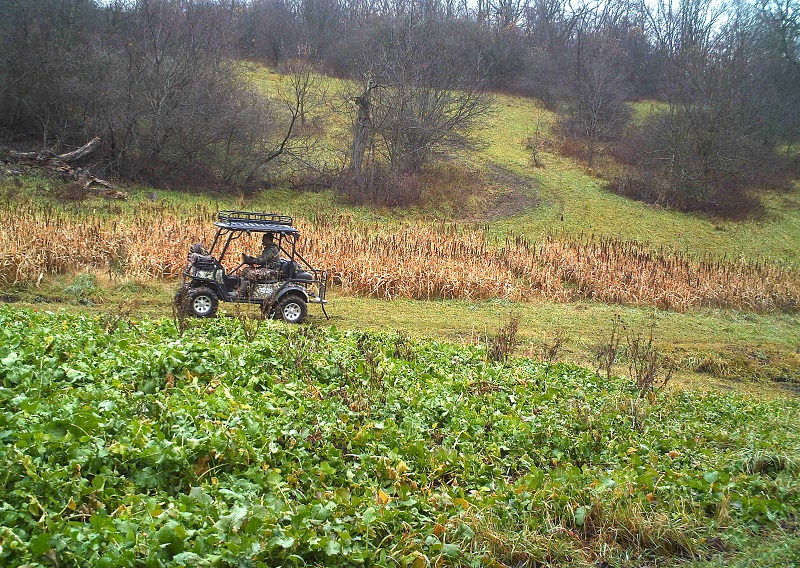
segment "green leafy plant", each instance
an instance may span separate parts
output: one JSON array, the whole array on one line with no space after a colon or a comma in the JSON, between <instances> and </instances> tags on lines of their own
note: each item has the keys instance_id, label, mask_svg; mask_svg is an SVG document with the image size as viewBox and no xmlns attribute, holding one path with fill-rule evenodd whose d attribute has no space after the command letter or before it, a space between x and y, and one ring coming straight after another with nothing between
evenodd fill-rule
<instances>
[{"instance_id":1,"label":"green leafy plant","mask_svg":"<svg viewBox=\"0 0 800 568\"><path fill-rule=\"evenodd\" d=\"M83 273L75 277L72 284L64 288L63 293L72 298L78 303L87 304L91 303L90 298L97 293L96 279L95 276L89 273Z\"/></svg>"},{"instance_id":2,"label":"green leafy plant","mask_svg":"<svg viewBox=\"0 0 800 568\"><path fill-rule=\"evenodd\" d=\"M170 321L39 312L2 306L0 316L0 565L116 566L369 565L377 566L557 564L583 566L603 562L624 566L708 554L748 533L760 539L795 519L800 508L795 455L800 451L800 402L796 399L762 400L737 394L698 394L670 389L650 391L656 405L640 399L636 382L618 377L607 378L578 367L520 358L503 362L488 361L483 346L461 347L430 340L412 340L395 332L373 333L263 321L254 336L234 317L199 322L181 331Z\"/></svg>"}]
</instances>

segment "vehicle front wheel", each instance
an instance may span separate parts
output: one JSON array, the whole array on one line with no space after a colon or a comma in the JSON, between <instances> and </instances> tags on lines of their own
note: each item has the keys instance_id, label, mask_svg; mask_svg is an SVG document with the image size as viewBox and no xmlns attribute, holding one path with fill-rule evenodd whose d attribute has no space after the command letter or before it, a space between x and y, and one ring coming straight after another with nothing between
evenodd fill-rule
<instances>
[{"instance_id":1,"label":"vehicle front wheel","mask_svg":"<svg viewBox=\"0 0 800 568\"><path fill-rule=\"evenodd\" d=\"M186 293L184 305L185 312L193 316L203 318L213 317L217 311L218 305L218 299L215 293L210 289L203 286L198 288L193 288Z\"/></svg>"},{"instance_id":2,"label":"vehicle front wheel","mask_svg":"<svg viewBox=\"0 0 800 568\"><path fill-rule=\"evenodd\" d=\"M275 309L275 316L280 319L288 323L300 324L305 320L307 313L307 306L305 300L301 297L294 294L290 294L279 299Z\"/></svg>"},{"instance_id":3,"label":"vehicle front wheel","mask_svg":"<svg viewBox=\"0 0 800 568\"><path fill-rule=\"evenodd\" d=\"M185 286L181 286L176 292L174 299L174 308L180 313L185 313L186 294L189 288Z\"/></svg>"}]
</instances>

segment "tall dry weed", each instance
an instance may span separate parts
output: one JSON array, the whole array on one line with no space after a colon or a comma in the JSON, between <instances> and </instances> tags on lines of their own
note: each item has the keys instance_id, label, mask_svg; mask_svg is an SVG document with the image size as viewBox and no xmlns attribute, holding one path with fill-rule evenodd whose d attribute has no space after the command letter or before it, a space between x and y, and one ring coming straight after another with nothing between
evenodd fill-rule
<instances>
[{"instance_id":1,"label":"tall dry weed","mask_svg":"<svg viewBox=\"0 0 800 568\"><path fill-rule=\"evenodd\" d=\"M759 311L796 311L800 305L800 273L765 262L711 259L699 260L664 249L656 250L642 243L608 238L551 236L538 241L512 236L497 244L482 228L420 222L395 229L379 224L367 226L343 218L317 218L297 223L303 235L299 250L315 265L331 270L333 285L346 294L388 298L480 300L494 298L514 300L546 299L563 302L586 299L618 304L645 305L680 311L702 307L732 308ZM40 274L67 273L96 269L132 276L171 278L181 275L189 244L202 239L209 246L214 234L214 210L200 205L190 213L165 204L111 219L95 214L74 215L52 208L30 205L20 208L0 207L0 224L11 229L0 233L0 282L36 281ZM226 259L231 268L238 262L241 253L258 250L256 239L243 238L233 244Z\"/></svg>"}]
</instances>

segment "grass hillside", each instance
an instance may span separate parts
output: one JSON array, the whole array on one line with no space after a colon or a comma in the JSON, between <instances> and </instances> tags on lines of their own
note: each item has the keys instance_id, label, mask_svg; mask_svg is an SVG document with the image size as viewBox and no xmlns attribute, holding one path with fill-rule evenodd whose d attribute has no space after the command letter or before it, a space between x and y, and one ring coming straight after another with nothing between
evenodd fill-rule
<instances>
[{"instance_id":1,"label":"grass hillside","mask_svg":"<svg viewBox=\"0 0 800 568\"><path fill-rule=\"evenodd\" d=\"M497 94L492 114L479 133L485 145L481 149L452 156L449 165L426 179L429 201L410 214L420 216L447 216L478 222L490 222L492 230L501 235L508 231L536 238L549 233L590 234L644 242L657 248L664 246L697 256L763 258L796 265L800 256L800 181L789 192L766 191L761 194L764 213L746 221L733 221L683 213L630 200L608 192L598 173L559 153L563 140L552 130L557 117L532 99ZM347 85L340 81L322 77L318 80L329 104L318 107L309 119L327 134L324 152L346 149L343 143L350 135L346 116L331 110L346 106L341 94ZM246 75L267 93L276 96L285 77L266 68L250 65ZM369 217L406 218L410 212L370 211ZM634 116L645 117L653 103L634 103ZM531 144L535 139L542 167L533 167ZM285 203L284 208L296 206L298 212L303 211L304 199L296 203Z\"/></svg>"},{"instance_id":2,"label":"grass hillside","mask_svg":"<svg viewBox=\"0 0 800 568\"><path fill-rule=\"evenodd\" d=\"M647 242L657 247L666 246L698 255L737 257L764 257L779 261L795 263L800 256L800 186L796 183L793 192L767 192L762 196L766 212L761 218L744 221L727 221L682 213L629 200L605 191L604 182L571 159L560 156L552 150L542 152L543 168L531 168L531 153L525 149L524 142L532 134L537 114L541 112L533 101L502 96L498 100L499 111L487 128L491 146L475 160L487 160L527 178L540 198L542 206L533 210L523 211L503 225L509 229L528 234L550 231L604 235ZM553 116L545 115L551 123Z\"/></svg>"},{"instance_id":3,"label":"grass hillside","mask_svg":"<svg viewBox=\"0 0 800 568\"><path fill-rule=\"evenodd\" d=\"M481 149L458 152L423 175L423 203L404 209L346 205L333 191L300 191L281 184L246 196L235 192L211 194L125 185L128 200L75 199L63 182L30 170L0 180L0 302L0 416L1 456L0 564L76 566L248 566L252 565L495 566L792 565L798 563L800 336L800 183L791 192L763 194L765 214L742 222L686 214L631 201L605 191L602 174L561 153L564 142L553 130L554 116L530 100L498 94ZM172 319L172 300L190 243L213 238L213 220L220 209L275 211L295 216L309 260L333 271L328 321L312 306L308 325L293 327L260 319L258 310L225 303L213 321ZM323 137L318 156L337 156L348 139L347 117L333 112L342 83L322 78L329 102L311 114L308 127ZM262 67L248 66L248 77L272 94L284 78ZM666 388L648 389L647 361L656 387L673 371ZM258 247L245 237L232 254ZM542 167L531 163L534 144Z\"/></svg>"},{"instance_id":4,"label":"grass hillside","mask_svg":"<svg viewBox=\"0 0 800 568\"><path fill-rule=\"evenodd\" d=\"M578 367L521 359L507 364L490 362L483 347L459 347L395 332L370 333L227 318L192 322L188 329L160 320L36 312L0 308L0 430L3 460L0 558L7 565L110 566L245 566L262 565L483 566L596 565L632 566L694 560L701 566L767 560L784 566L799 561L795 525L800 507L798 398L762 401L758 396L639 390L633 382L615 377L606 379Z\"/></svg>"}]
</instances>

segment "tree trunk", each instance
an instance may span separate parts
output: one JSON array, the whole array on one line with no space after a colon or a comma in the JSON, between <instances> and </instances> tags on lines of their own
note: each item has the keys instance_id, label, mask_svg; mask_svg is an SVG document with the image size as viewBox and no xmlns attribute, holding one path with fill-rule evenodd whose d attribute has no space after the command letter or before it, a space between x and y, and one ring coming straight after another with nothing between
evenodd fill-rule
<instances>
[{"instance_id":1,"label":"tree trunk","mask_svg":"<svg viewBox=\"0 0 800 568\"><path fill-rule=\"evenodd\" d=\"M373 87L370 79L363 93L354 99L357 109L357 113L353 128L353 137L351 149L350 164L350 172L356 177L360 176L362 170L365 153L368 145L371 129L371 91Z\"/></svg>"},{"instance_id":2,"label":"tree trunk","mask_svg":"<svg viewBox=\"0 0 800 568\"><path fill-rule=\"evenodd\" d=\"M100 143L100 137L95 137L85 145L71 152L59 155L58 154L58 159L64 162L68 163L79 160L84 157L90 155L97 147Z\"/></svg>"}]
</instances>

